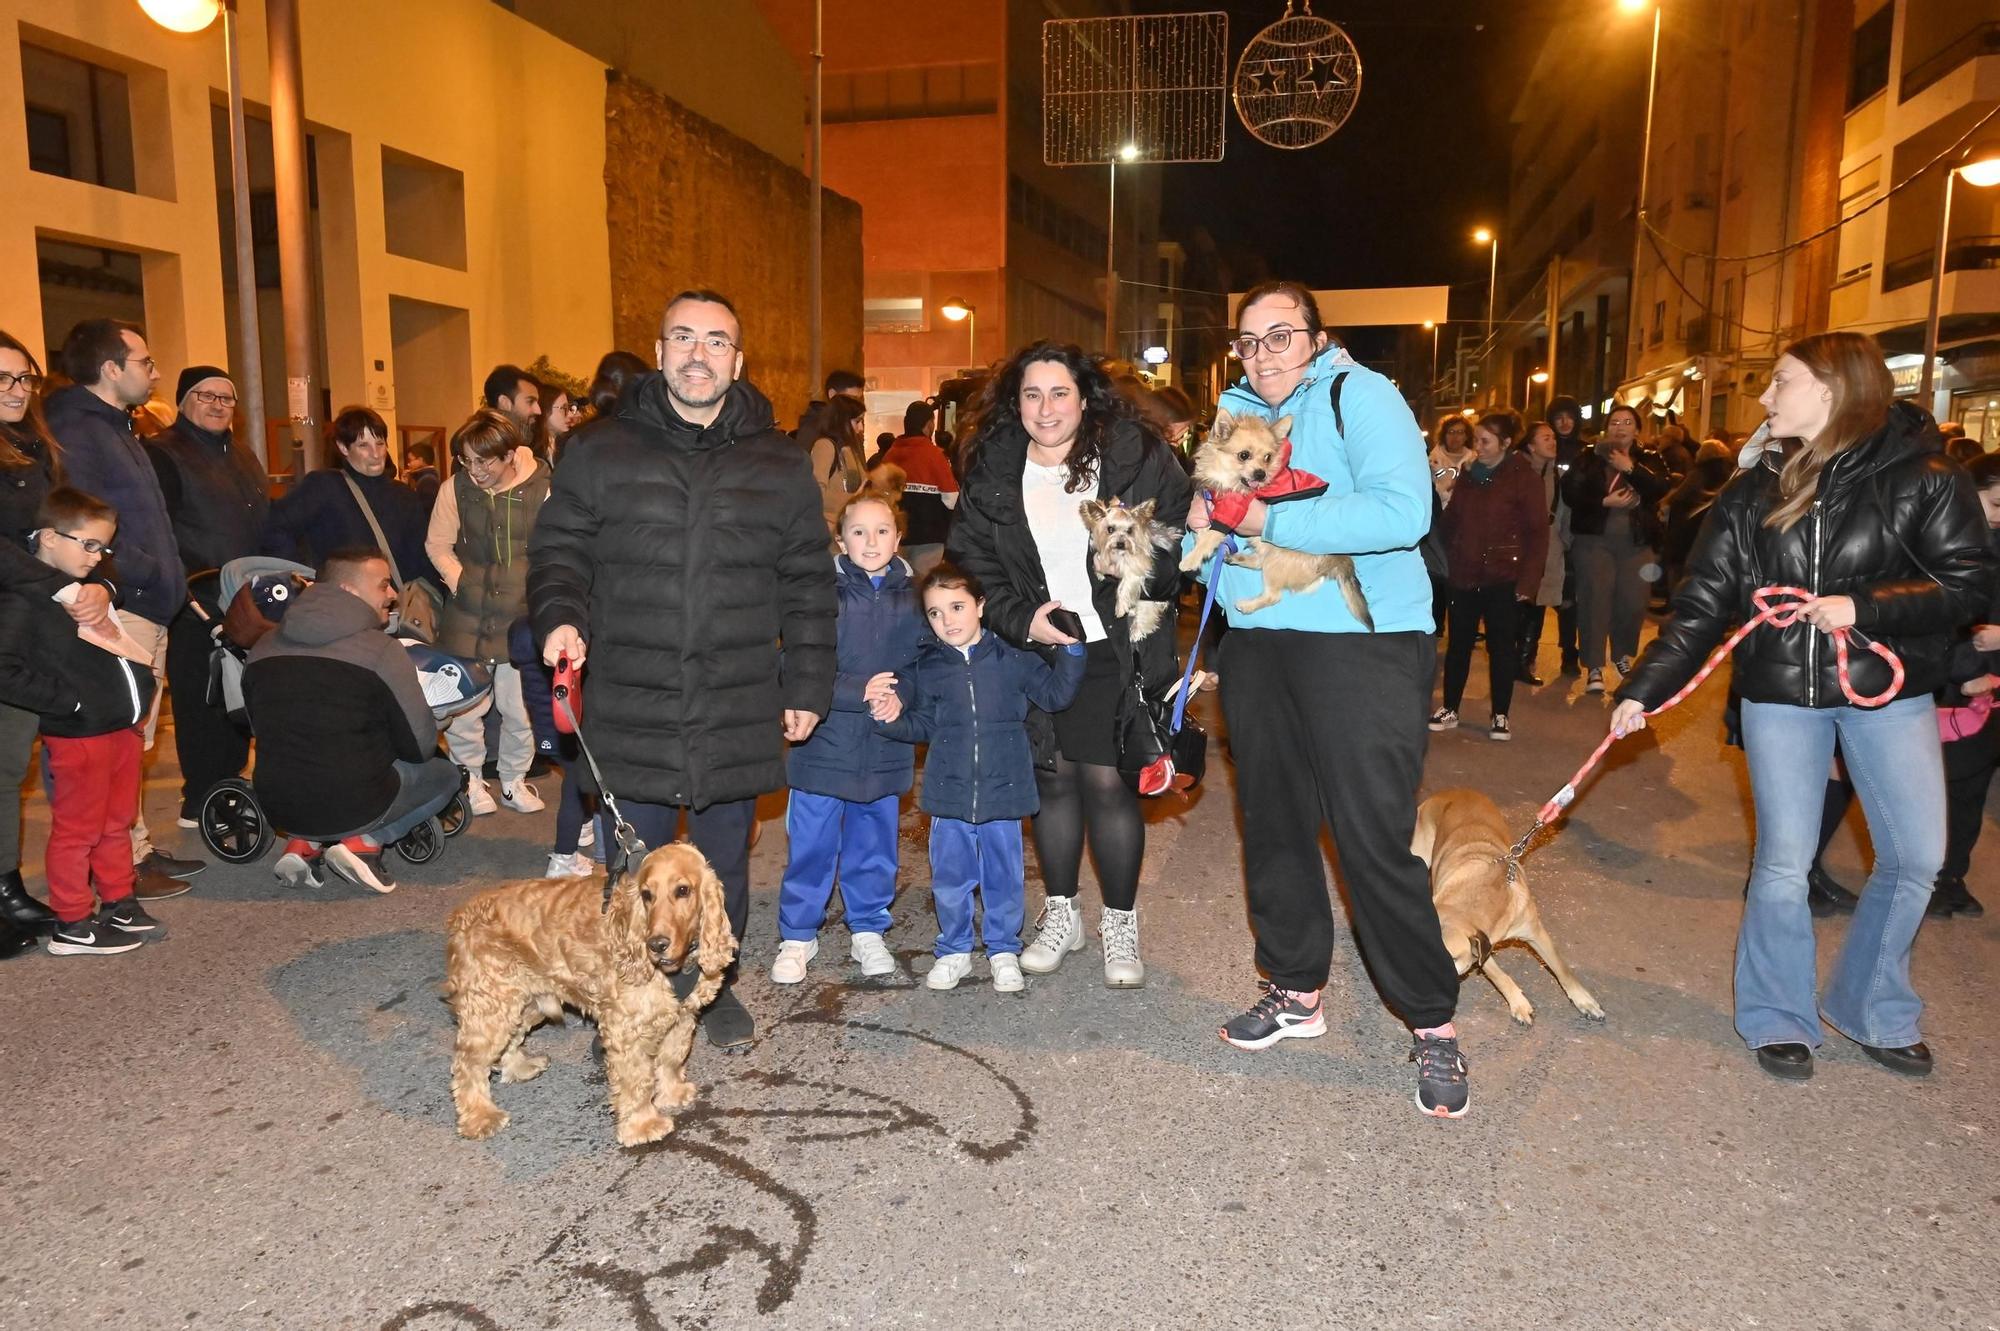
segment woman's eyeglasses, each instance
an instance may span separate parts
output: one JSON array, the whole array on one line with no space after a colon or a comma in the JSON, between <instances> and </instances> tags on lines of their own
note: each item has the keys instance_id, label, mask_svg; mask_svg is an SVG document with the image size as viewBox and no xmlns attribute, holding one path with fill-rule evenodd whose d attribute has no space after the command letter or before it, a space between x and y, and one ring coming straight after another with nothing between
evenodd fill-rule
<instances>
[{"instance_id":1,"label":"woman's eyeglasses","mask_svg":"<svg viewBox=\"0 0 2000 1331\"><path fill-rule=\"evenodd\" d=\"M82 547L87 554L110 556L115 552L111 546L92 538L82 538L49 528L50 534L72 542Z\"/></svg>"},{"instance_id":2,"label":"woman's eyeglasses","mask_svg":"<svg viewBox=\"0 0 2000 1331\"><path fill-rule=\"evenodd\" d=\"M1294 336L1301 335L1306 331L1278 326L1260 337L1246 334L1235 339L1228 345L1240 360L1246 361L1253 358L1260 346L1271 354L1280 354L1287 350Z\"/></svg>"},{"instance_id":3,"label":"woman's eyeglasses","mask_svg":"<svg viewBox=\"0 0 2000 1331\"><path fill-rule=\"evenodd\" d=\"M45 381L43 375L35 373L25 373L19 374L0 372L0 392L7 392L19 387L31 394L38 392Z\"/></svg>"}]
</instances>

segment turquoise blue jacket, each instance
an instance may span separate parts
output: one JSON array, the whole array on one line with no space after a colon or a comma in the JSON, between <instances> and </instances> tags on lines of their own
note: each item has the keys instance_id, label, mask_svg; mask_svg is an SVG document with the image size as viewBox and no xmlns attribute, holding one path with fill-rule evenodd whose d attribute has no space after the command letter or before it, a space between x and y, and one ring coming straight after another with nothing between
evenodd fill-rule
<instances>
[{"instance_id":1,"label":"turquoise blue jacket","mask_svg":"<svg viewBox=\"0 0 2000 1331\"><path fill-rule=\"evenodd\" d=\"M1431 584L1418 548L1431 526L1432 490L1423 437L1406 403L1388 378L1355 362L1345 348L1332 343L1309 364L1304 379L1280 407L1272 409L1242 381L1223 392L1220 405L1234 415L1291 416L1292 465L1326 480L1328 489L1316 497L1288 501L1268 507L1265 536L1274 543L1307 553L1351 555L1378 632L1434 631ZM1338 588L1328 582L1310 594L1288 593L1275 605L1245 616L1233 605L1261 590L1261 572L1223 565L1216 596L1232 627L1327 632L1364 632L1363 626L1349 613ZM1330 389L1340 376L1338 429Z\"/></svg>"}]
</instances>

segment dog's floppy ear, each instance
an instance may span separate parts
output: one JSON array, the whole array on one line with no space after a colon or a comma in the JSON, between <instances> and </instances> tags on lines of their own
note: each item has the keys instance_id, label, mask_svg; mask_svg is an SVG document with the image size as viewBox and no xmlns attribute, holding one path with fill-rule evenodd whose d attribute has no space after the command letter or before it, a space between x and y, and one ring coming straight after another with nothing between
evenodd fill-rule
<instances>
[{"instance_id":1,"label":"dog's floppy ear","mask_svg":"<svg viewBox=\"0 0 2000 1331\"><path fill-rule=\"evenodd\" d=\"M627 873L614 890L604 926L606 947L621 982L634 987L646 984L656 974L647 950L649 914L639 899L639 884L644 867L636 867Z\"/></svg>"},{"instance_id":2,"label":"dog's floppy ear","mask_svg":"<svg viewBox=\"0 0 2000 1331\"><path fill-rule=\"evenodd\" d=\"M1131 511L1136 522L1143 524L1151 521L1157 506L1156 500L1148 498Z\"/></svg>"},{"instance_id":3,"label":"dog's floppy ear","mask_svg":"<svg viewBox=\"0 0 2000 1331\"><path fill-rule=\"evenodd\" d=\"M1079 511L1086 526L1093 529L1098 525L1109 510L1107 505L1101 501L1093 499L1082 502L1079 507Z\"/></svg>"},{"instance_id":4,"label":"dog's floppy ear","mask_svg":"<svg viewBox=\"0 0 2000 1331\"><path fill-rule=\"evenodd\" d=\"M1217 444L1225 443L1235 428L1236 422L1234 417L1226 410L1218 408L1214 422L1206 439Z\"/></svg>"},{"instance_id":5,"label":"dog's floppy ear","mask_svg":"<svg viewBox=\"0 0 2000 1331\"><path fill-rule=\"evenodd\" d=\"M704 977L718 977L732 961L738 949L738 942L731 927L726 908L724 888L720 877L704 859L698 892L700 911L698 928L700 938L699 967Z\"/></svg>"}]
</instances>

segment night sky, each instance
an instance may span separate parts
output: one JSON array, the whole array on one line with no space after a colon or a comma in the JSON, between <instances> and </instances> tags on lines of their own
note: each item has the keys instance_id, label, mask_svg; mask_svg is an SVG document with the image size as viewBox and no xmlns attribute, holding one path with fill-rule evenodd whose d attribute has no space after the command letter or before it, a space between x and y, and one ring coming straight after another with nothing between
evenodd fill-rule
<instances>
[{"instance_id":1,"label":"night sky","mask_svg":"<svg viewBox=\"0 0 2000 1331\"><path fill-rule=\"evenodd\" d=\"M1310 149L1280 150L1257 141L1230 109L1223 163L1161 167L1165 234L1178 237L1205 225L1240 278L1268 275L1300 278L1315 287L1462 284L1454 298L1473 306L1485 298L1485 254L1467 238L1474 225L1504 221L1510 113L1550 15L1600 0L1316 0L1312 12L1342 25L1357 47L1363 66L1362 92L1350 118L1332 138ZM1284 0L1140 0L1135 9L1163 13L1219 7L1230 12L1230 73L1248 40L1284 14Z\"/></svg>"}]
</instances>

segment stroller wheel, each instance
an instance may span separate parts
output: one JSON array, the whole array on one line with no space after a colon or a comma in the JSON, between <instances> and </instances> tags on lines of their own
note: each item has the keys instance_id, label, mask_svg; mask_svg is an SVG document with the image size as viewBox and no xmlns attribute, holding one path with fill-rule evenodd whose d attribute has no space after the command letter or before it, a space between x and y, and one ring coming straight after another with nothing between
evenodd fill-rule
<instances>
[{"instance_id":1,"label":"stroller wheel","mask_svg":"<svg viewBox=\"0 0 2000 1331\"><path fill-rule=\"evenodd\" d=\"M470 810L462 792L444 806L437 816L437 820L441 827L444 836L448 838L458 836L469 827L471 820Z\"/></svg>"},{"instance_id":2,"label":"stroller wheel","mask_svg":"<svg viewBox=\"0 0 2000 1331\"><path fill-rule=\"evenodd\" d=\"M398 852L406 861L414 864L426 864L437 858L443 852L446 836L438 817L432 817L418 824L394 844Z\"/></svg>"},{"instance_id":3,"label":"stroller wheel","mask_svg":"<svg viewBox=\"0 0 2000 1331\"><path fill-rule=\"evenodd\" d=\"M249 783L236 777L217 782L203 797L197 815L200 836L206 848L217 857L229 863L248 863L262 856L272 840L272 830Z\"/></svg>"}]
</instances>

